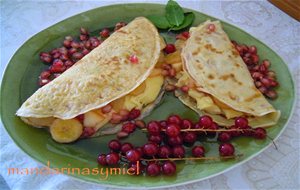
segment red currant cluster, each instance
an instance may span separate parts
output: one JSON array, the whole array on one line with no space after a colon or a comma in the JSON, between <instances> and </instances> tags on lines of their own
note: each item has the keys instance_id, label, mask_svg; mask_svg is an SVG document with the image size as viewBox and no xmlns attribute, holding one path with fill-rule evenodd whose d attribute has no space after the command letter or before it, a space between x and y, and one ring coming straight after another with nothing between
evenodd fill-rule
<instances>
[{"instance_id":1,"label":"red currant cluster","mask_svg":"<svg viewBox=\"0 0 300 190\"><path fill-rule=\"evenodd\" d=\"M148 143L141 147L135 147L130 143L125 143L121 144L120 140L112 140L107 144L112 152L106 155L101 153L98 157L98 163L103 166L110 165L110 166L119 164L122 161L129 163L128 167L133 170L135 174L139 174L137 163L140 164L140 168L149 176L158 176L161 172L166 175L171 175L175 174L176 170L176 164L168 159L161 164L156 161L149 161L146 159L152 158L159 153L160 156L167 157L170 153L171 149L165 145L160 147L156 144L152 143Z\"/></svg>"},{"instance_id":2,"label":"red currant cluster","mask_svg":"<svg viewBox=\"0 0 300 190\"><path fill-rule=\"evenodd\" d=\"M264 139L267 137L267 133L265 129L263 128L253 128L248 125L248 121L247 119L242 117L239 117L235 119L235 125L231 126L229 130L227 131L223 131L218 134L218 140L221 142L226 142L230 141L233 137L244 136L255 137L253 138L260 139Z\"/></svg>"},{"instance_id":3,"label":"red currant cluster","mask_svg":"<svg viewBox=\"0 0 300 190\"><path fill-rule=\"evenodd\" d=\"M111 140L108 145L111 151L108 155L100 154L98 158L98 163L101 165L115 165L122 161L129 163L129 167L136 171L137 169L136 162L141 163L141 168L148 176L156 176L160 174L169 175L175 174L176 168L175 160L212 159L212 158L205 157L205 148L201 145L194 145L197 140L202 136L206 136L212 138L216 136L221 143L219 146L219 150L220 158L235 158L235 147L229 142L233 137L242 136L252 136L258 139L262 139L266 138L266 130L262 128L258 128L254 129L249 126L247 118L240 117L235 120L235 125L229 129L221 128L208 116L202 116L197 123L193 123L190 119L183 119L176 115L170 115L167 120L157 121L152 121L147 124L139 125L139 127L148 132L148 142L141 147L135 147L129 143L122 143L118 140ZM123 131L131 133L135 130L137 124L131 123L123 124ZM192 157L186 157L186 147L192 147Z\"/></svg>"}]
</instances>

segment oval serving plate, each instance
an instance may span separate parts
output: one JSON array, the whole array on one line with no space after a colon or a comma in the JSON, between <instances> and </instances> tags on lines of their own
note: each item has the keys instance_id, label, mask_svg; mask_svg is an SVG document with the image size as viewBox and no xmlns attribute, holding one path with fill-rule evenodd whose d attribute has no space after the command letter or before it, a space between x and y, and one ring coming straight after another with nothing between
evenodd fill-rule
<instances>
[{"instance_id":1,"label":"oval serving plate","mask_svg":"<svg viewBox=\"0 0 300 190\"><path fill-rule=\"evenodd\" d=\"M19 118L15 116L15 112L28 97L35 92L38 87L37 82L37 78L40 72L47 67L39 61L39 52L46 51L60 46L64 36L70 35L77 36L80 27L85 27L92 31L98 31L102 28L107 27L113 27L116 22L123 21L128 22L138 16L145 16L153 14L162 15L164 14L165 5L151 4L124 4L98 8L73 16L46 29L31 38L19 48L10 61L5 72L2 82L1 91L1 114L2 120L7 131L17 145L25 152L36 160L46 165L49 160L51 168L95 168L99 167L96 161L97 156L100 152L104 153L108 152L107 142L116 137L113 135L82 140L71 144L59 144L53 141L49 133L45 130L34 128L23 123ZM104 179L106 174L91 175L75 172L68 175L87 181L111 186L137 188L171 186L202 180L216 175L233 168L258 154L273 142L269 140L256 140L252 138L241 137L232 141L236 148L237 152L244 155L241 159L215 162L178 162L176 175L171 177L163 176L153 177L143 176L132 176L124 174L109 174L107 179ZM281 85L277 90L279 97L274 101L269 102L282 112L281 117L277 125L268 129L268 133L271 138L277 138L283 130L291 114L294 102L295 93L293 81L287 66L277 54L260 41L238 28L222 21L224 29L232 40L249 45L253 45L257 46L259 55L261 59L269 59L272 63L271 69L275 71ZM193 111L186 107L178 100L170 94L166 94L158 107L145 119L146 121L164 119L169 115L174 113L194 120L198 117ZM141 145L146 142L146 135L138 130L125 141L131 142L135 145ZM208 151L207 156L218 155L218 145L215 143L204 143L203 144ZM216 18L194 11L196 18L193 25L197 25L208 19L216 20Z\"/></svg>"}]
</instances>

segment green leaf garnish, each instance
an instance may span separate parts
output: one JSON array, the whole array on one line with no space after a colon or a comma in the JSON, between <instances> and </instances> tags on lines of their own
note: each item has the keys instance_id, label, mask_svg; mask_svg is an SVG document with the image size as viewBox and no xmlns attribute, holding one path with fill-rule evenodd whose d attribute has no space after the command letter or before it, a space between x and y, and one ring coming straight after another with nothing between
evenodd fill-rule
<instances>
[{"instance_id":1,"label":"green leaf garnish","mask_svg":"<svg viewBox=\"0 0 300 190\"><path fill-rule=\"evenodd\" d=\"M163 29L167 29L171 27L170 23L168 21L165 16L152 15L147 17L157 28Z\"/></svg>"},{"instance_id":2,"label":"green leaf garnish","mask_svg":"<svg viewBox=\"0 0 300 190\"><path fill-rule=\"evenodd\" d=\"M183 10L178 3L172 0L169 0L166 6L166 18L172 26L179 26L183 23L184 19L184 12Z\"/></svg>"},{"instance_id":3,"label":"green leaf garnish","mask_svg":"<svg viewBox=\"0 0 300 190\"><path fill-rule=\"evenodd\" d=\"M192 24L195 18L195 16L193 12L187 12L189 13L184 13L185 16L184 21L181 25L176 27L173 27L169 30L173 30L175 31L180 30L189 26Z\"/></svg>"},{"instance_id":4,"label":"green leaf garnish","mask_svg":"<svg viewBox=\"0 0 300 190\"><path fill-rule=\"evenodd\" d=\"M189 12L185 13L178 3L172 0L169 0L166 6L166 12L165 16L153 15L147 16L147 17L157 28L162 29L170 29L167 31L173 30L175 31L183 29L189 26L194 22L195 16L193 12Z\"/></svg>"}]
</instances>

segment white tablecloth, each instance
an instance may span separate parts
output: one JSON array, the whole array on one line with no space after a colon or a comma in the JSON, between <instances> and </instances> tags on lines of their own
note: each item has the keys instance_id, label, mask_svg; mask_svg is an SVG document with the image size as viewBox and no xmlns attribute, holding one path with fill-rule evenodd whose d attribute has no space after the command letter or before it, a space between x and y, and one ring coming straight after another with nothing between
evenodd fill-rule
<instances>
[{"instance_id":1,"label":"white tablecloth","mask_svg":"<svg viewBox=\"0 0 300 190\"><path fill-rule=\"evenodd\" d=\"M297 87L299 90L300 38L300 24L295 20L278 9L267 1L206 1L202 2L194 1L179 1L182 6L196 10L224 20L245 30L265 43L279 54L288 65L298 84ZM288 124L287 128L276 142L278 150L271 146L266 150L255 158L236 168L225 173L209 179L195 183L176 187L175 189L294 189L300 189L299 166L299 152L300 148L299 133L299 127L300 107L298 103L291 120ZM52 1L33 0L29 1L1 0L1 74L10 58L14 53L28 38L46 28L64 19L76 14L87 10L105 5L123 2L136 2L134 1ZM20 150L13 142L1 124L0 128L1 136L1 152L0 189L29 189L33 190L38 189L114 189L79 181L64 175L45 176L41 175L8 175L7 167L18 167L23 168L40 167L42 166ZM146 2L166 3L166 1L139 1Z\"/></svg>"}]
</instances>

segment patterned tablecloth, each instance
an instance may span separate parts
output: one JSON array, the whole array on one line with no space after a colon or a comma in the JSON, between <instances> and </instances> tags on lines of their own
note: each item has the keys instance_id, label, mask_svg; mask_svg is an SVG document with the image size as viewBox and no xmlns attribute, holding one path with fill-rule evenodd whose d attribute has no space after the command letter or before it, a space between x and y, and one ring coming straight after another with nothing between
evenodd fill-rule
<instances>
[{"instance_id":1,"label":"patterned tablecloth","mask_svg":"<svg viewBox=\"0 0 300 190\"><path fill-rule=\"evenodd\" d=\"M261 40L278 53L288 65L294 77L298 90L300 87L299 83L300 45L300 23L287 15L266 1L206 1L202 2L194 1L179 1L182 6L196 10L221 19L239 27ZM300 146L299 129L300 107L298 102L295 111L286 129L276 142L278 150L271 146L263 152L251 160L240 166L225 173L209 179L195 183L176 187L175 189L294 189L300 189L299 164L299 154ZM14 53L28 38L42 30L66 18L81 12L94 8L110 4L129 2L135 1L59 1L50 0L46 1L30 0L32 1L1 0L1 74L10 58ZM7 167L37 167L42 166L24 153L15 145L2 126L0 126L1 138L1 152L0 189L78 189L115 189L79 181L64 175L45 176L41 175L7 175ZM166 1L141 1L145 2L166 3Z\"/></svg>"}]
</instances>

